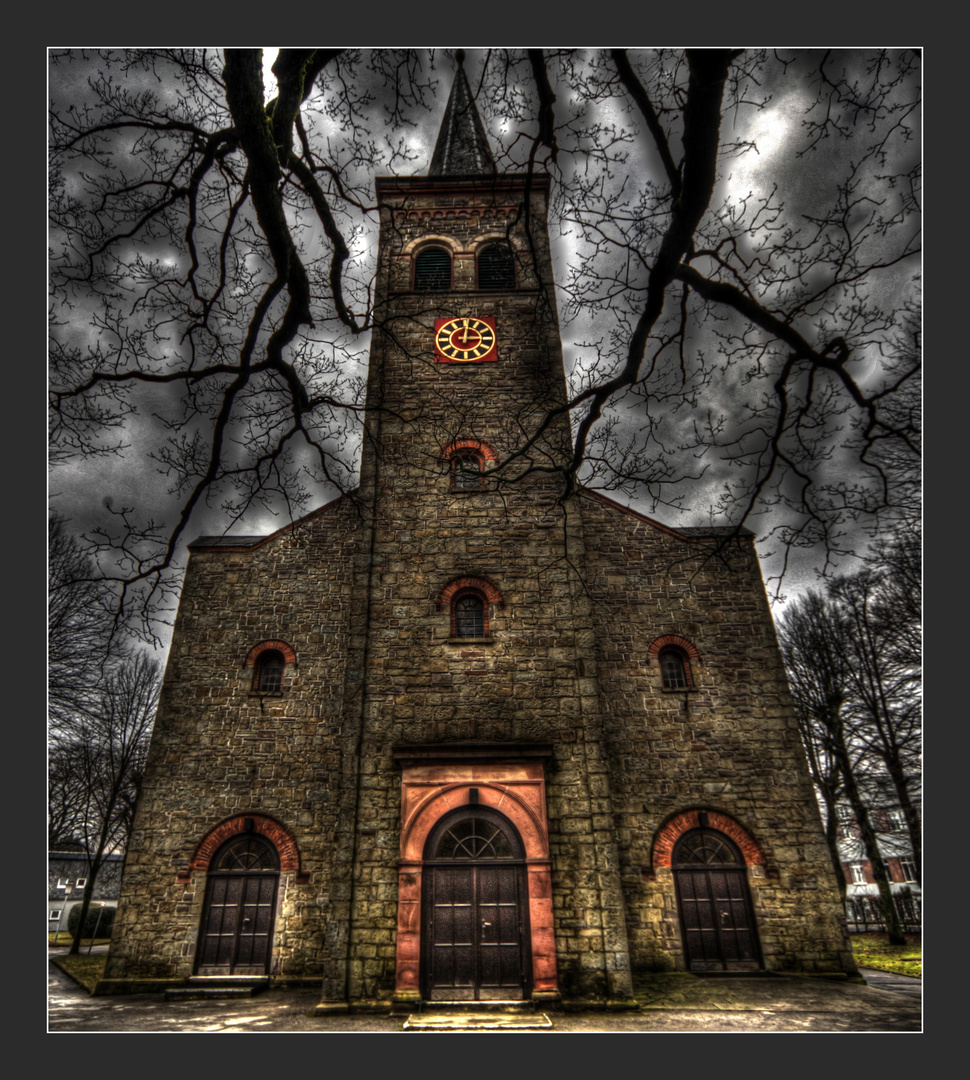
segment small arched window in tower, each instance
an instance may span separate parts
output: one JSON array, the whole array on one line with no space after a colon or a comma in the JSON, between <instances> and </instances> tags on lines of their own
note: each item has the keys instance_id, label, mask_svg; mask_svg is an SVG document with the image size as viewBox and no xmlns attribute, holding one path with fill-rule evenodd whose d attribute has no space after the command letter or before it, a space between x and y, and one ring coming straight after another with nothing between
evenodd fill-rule
<instances>
[{"instance_id":1,"label":"small arched window in tower","mask_svg":"<svg viewBox=\"0 0 970 1080\"><path fill-rule=\"evenodd\" d=\"M668 646L660 651L658 658L661 672L662 685L664 690L683 690L690 689L692 685L688 658L685 652L676 646Z\"/></svg>"},{"instance_id":2,"label":"small arched window in tower","mask_svg":"<svg viewBox=\"0 0 970 1080\"><path fill-rule=\"evenodd\" d=\"M489 290L515 289L515 270L512 249L505 243L494 243L482 250L478 259L478 284L480 289Z\"/></svg>"},{"instance_id":3,"label":"small arched window in tower","mask_svg":"<svg viewBox=\"0 0 970 1080\"><path fill-rule=\"evenodd\" d=\"M285 661L282 652L272 649L261 652L256 661L253 689L261 693L277 693L281 691L283 674Z\"/></svg>"},{"instance_id":4,"label":"small arched window in tower","mask_svg":"<svg viewBox=\"0 0 970 1080\"><path fill-rule=\"evenodd\" d=\"M451 466L452 488L456 490L479 490L482 486L483 455L476 450L462 449L452 453L450 458Z\"/></svg>"},{"instance_id":5,"label":"small arched window in tower","mask_svg":"<svg viewBox=\"0 0 970 1080\"><path fill-rule=\"evenodd\" d=\"M487 604L483 596L473 591L465 591L456 595L452 605L452 631L454 637L482 638L488 636Z\"/></svg>"},{"instance_id":6,"label":"small arched window in tower","mask_svg":"<svg viewBox=\"0 0 970 1080\"><path fill-rule=\"evenodd\" d=\"M414 290L419 291L448 291L451 286L451 256L445 248L433 246L425 248L417 254L414 260Z\"/></svg>"}]
</instances>

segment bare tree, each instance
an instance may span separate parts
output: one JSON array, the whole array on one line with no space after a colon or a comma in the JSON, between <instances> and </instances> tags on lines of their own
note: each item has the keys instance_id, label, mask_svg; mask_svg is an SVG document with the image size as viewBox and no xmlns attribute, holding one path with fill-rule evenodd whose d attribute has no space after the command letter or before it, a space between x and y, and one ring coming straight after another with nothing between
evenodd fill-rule
<instances>
[{"instance_id":1,"label":"bare tree","mask_svg":"<svg viewBox=\"0 0 970 1080\"><path fill-rule=\"evenodd\" d=\"M117 665L104 679L95 705L57 722L52 731L51 770L51 786L55 776L64 775L74 795L71 810L74 836L82 843L89 863L89 871L82 899L80 918L83 927L98 875L108 853L124 849L130 835L132 812L145 762L161 683L161 672L157 661L142 652ZM72 943L72 952L78 952L80 935Z\"/></svg>"},{"instance_id":2,"label":"bare tree","mask_svg":"<svg viewBox=\"0 0 970 1080\"><path fill-rule=\"evenodd\" d=\"M910 640L919 634L919 622L906 619L906 610L913 598L899 606L895 601L901 583L871 568L833 580L831 590L845 624L845 647L848 664L854 739L866 747L866 752L881 765L890 778L906 820L917 881L921 881L922 850L920 820L910 786L920 772L921 724L920 674L912 656Z\"/></svg>"},{"instance_id":3,"label":"bare tree","mask_svg":"<svg viewBox=\"0 0 970 1080\"><path fill-rule=\"evenodd\" d=\"M61 724L86 711L98 700L98 689L114 649L119 647L123 638L116 634L114 598L93 560L86 554L61 517L55 514L49 519L49 539L48 706L52 723Z\"/></svg>"},{"instance_id":4,"label":"bare tree","mask_svg":"<svg viewBox=\"0 0 970 1080\"><path fill-rule=\"evenodd\" d=\"M67 745L55 744L48 752L48 848L55 851L62 843L76 844L83 830L85 808L87 803L84 786L75 766L75 755Z\"/></svg>"},{"instance_id":5,"label":"bare tree","mask_svg":"<svg viewBox=\"0 0 970 1080\"><path fill-rule=\"evenodd\" d=\"M863 52L493 50L477 56L476 90L501 170L551 172L563 265L558 281L571 367L569 404L551 414L537 409L495 476L508 475L566 410L573 421L573 449L554 463L564 500L581 484L618 491L651 509L662 506L754 525L783 551L820 544L831 559L853 548L858 525L876 526L893 507L886 462L915 458L913 418L894 404L913 382L919 356L901 361L895 345L913 303L919 247L919 53L905 50ZM290 516L355 482L368 335L393 332L372 316L373 173L415 173L428 166L441 58L432 51L281 50L272 68L278 88L266 98L259 49L52 53L52 441L57 461L130 454L155 463L168 490L144 482L89 533L115 560L104 568L124 603L159 604L178 585L174 562L186 528L206 514L224 529L261 507Z\"/></svg>"},{"instance_id":6,"label":"bare tree","mask_svg":"<svg viewBox=\"0 0 970 1080\"><path fill-rule=\"evenodd\" d=\"M912 685L892 674L896 667L880 650L874 612L865 599L872 580L869 571L834 579L826 595L811 590L785 610L778 624L779 639L812 776L825 812L826 837L844 899L845 889L838 844L838 803L843 797L851 807L877 885L891 942L905 944L892 896L889 878L866 797L866 779L877 774L894 776L886 758L897 752L901 784L893 777L902 808L916 819L908 787L910 774L902 763L909 753L908 768L915 766L919 739L918 711L914 715ZM910 830L915 863L922 857L917 821L916 835Z\"/></svg>"}]
</instances>

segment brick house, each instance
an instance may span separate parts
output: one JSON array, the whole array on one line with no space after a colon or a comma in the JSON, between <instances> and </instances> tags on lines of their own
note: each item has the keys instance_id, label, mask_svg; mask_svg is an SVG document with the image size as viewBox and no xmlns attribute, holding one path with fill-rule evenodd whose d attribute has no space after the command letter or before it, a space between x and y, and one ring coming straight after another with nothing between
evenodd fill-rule
<instances>
[{"instance_id":1,"label":"brick house","mask_svg":"<svg viewBox=\"0 0 970 1080\"><path fill-rule=\"evenodd\" d=\"M559 503L555 478L540 467L570 450L568 417L539 425L566 397L546 216L551 181L544 175L498 174L464 72L459 66L428 175L376 179L381 231L360 487L269 536L199 537L191 550L102 992L126 991L143 979L262 975L321 985L321 1009L410 1007L423 1000L522 1000L630 1006L633 970L852 972L851 952L751 536L726 529L674 529L592 492ZM528 454L503 464L528 437Z\"/></svg>"},{"instance_id":2,"label":"brick house","mask_svg":"<svg viewBox=\"0 0 970 1080\"><path fill-rule=\"evenodd\" d=\"M881 856L885 863L896 908L904 930L915 933L921 930L921 888L905 815L889 777L869 777L860 781L860 793L869 812ZM847 921L850 932L885 929L879 903L879 890L874 878L871 860L867 856L851 806L843 802L836 810L839 819L838 848L846 883L846 899ZM910 791L915 792L917 809L920 789L918 778L910 778Z\"/></svg>"}]
</instances>

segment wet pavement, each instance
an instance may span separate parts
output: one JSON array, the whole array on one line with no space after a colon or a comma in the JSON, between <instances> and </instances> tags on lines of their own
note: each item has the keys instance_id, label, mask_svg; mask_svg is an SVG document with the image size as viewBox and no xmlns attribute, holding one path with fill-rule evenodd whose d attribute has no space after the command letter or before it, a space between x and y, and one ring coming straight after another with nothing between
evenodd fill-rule
<instances>
[{"instance_id":1,"label":"wet pavement","mask_svg":"<svg viewBox=\"0 0 970 1080\"><path fill-rule=\"evenodd\" d=\"M522 1034L543 1035L566 1032L912 1032L921 1031L921 980L866 970L867 985L800 976L767 976L759 978L667 976L658 979L643 999L647 1005L638 1012L608 1013L548 1013L552 1027ZM50 963L48 1032L402 1032L408 1017L361 1013L322 1017L313 1013L320 994L314 989L271 991L243 1000L167 1001L159 994L93 997Z\"/></svg>"}]
</instances>

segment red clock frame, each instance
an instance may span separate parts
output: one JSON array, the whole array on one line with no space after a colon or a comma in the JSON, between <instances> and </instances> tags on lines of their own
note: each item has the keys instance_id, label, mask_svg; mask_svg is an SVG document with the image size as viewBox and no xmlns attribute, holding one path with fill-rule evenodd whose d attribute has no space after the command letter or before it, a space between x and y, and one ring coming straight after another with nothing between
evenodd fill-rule
<instances>
[{"instance_id":1,"label":"red clock frame","mask_svg":"<svg viewBox=\"0 0 970 1080\"><path fill-rule=\"evenodd\" d=\"M466 317L440 318L435 320L434 353L436 363L478 363L498 360L496 322L494 318L470 316Z\"/></svg>"}]
</instances>

